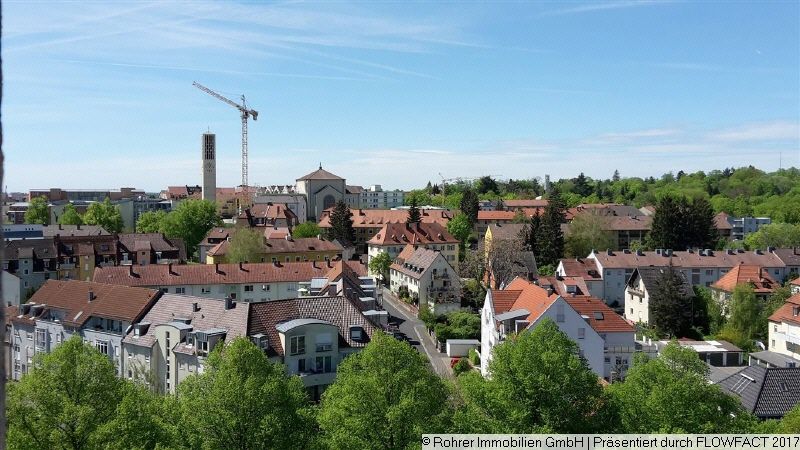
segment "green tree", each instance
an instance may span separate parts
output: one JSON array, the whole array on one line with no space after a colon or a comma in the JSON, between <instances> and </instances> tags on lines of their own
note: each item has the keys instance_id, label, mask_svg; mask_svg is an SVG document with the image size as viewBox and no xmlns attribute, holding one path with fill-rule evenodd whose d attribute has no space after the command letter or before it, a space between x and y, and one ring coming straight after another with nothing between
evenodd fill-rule
<instances>
[{"instance_id":1,"label":"green tree","mask_svg":"<svg viewBox=\"0 0 800 450\"><path fill-rule=\"evenodd\" d=\"M188 255L195 255L197 251L198 245L205 237L210 229L223 223L222 222L216 211L216 205L212 202L205 200L190 199L181 201L176 208L165 217L162 223L162 232L169 237L177 237L183 239L186 245Z\"/></svg>"},{"instance_id":2,"label":"green tree","mask_svg":"<svg viewBox=\"0 0 800 450\"><path fill-rule=\"evenodd\" d=\"M122 231L123 227L123 221L120 209L118 205L113 205L108 197L102 202L95 202L89 205L83 219L87 225L98 225L112 233L118 233Z\"/></svg>"},{"instance_id":3,"label":"green tree","mask_svg":"<svg viewBox=\"0 0 800 450\"><path fill-rule=\"evenodd\" d=\"M648 236L648 243L650 248L673 249L682 249L682 245L685 235L685 198L678 199L670 195L661 198L656 205L656 211L653 217L651 230Z\"/></svg>"},{"instance_id":4,"label":"green tree","mask_svg":"<svg viewBox=\"0 0 800 450\"><path fill-rule=\"evenodd\" d=\"M50 214L47 199L44 197L36 197L31 199L29 203L28 208L25 213L24 218L26 224L37 224L48 225L50 222Z\"/></svg>"},{"instance_id":5,"label":"green tree","mask_svg":"<svg viewBox=\"0 0 800 450\"><path fill-rule=\"evenodd\" d=\"M249 262L251 263L260 262L261 258L264 253L264 237L260 230L241 227L236 230L233 234L228 245L226 258L229 263Z\"/></svg>"},{"instance_id":6,"label":"green tree","mask_svg":"<svg viewBox=\"0 0 800 450\"><path fill-rule=\"evenodd\" d=\"M353 225L352 213L348 207L343 201L338 201L330 215L330 222L331 226L328 232L329 238L332 240L338 240L341 242L355 242L355 231Z\"/></svg>"},{"instance_id":7,"label":"green tree","mask_svg":"<svg viewBox=\"0 0 800 450\"><path fill-rule=\"evenodd\" d=\"M650 295L650 319L649 324L656 328L660 334L672 337L683 337L692 331L692 293L684 292L683 287L684 282L680 273L670 266L662 270Z\"/></svg>"},{"instance_id":8,"label":"green tree","mask_svg":"<svg viewBox=\"0 0 800 450\"><path fill-rule=\"evenodd\" d=\"M586 197L592 194L592 187L590 186L588 178L587 178L582 171L577 178L573 179L573 187L572 192L576 193L582 197Z\"/></svg>"},{"instance_id":9,"label":"green tree","mask_svg":"<svg viewBox=\"0 0 800 450\"><path fill-rule=\"evenodd\" d=\"M380 275L382 281L385 281L389 279L389 269L392 263L392 260L388 253L382 250L379 254L371 258L368 265L369 265L370 272Z\"/></svg>"},{"instance_id":10,"label":"green tree","mask_svg":"<svg viewBox=\"0 0 800 450\"><path fill-rule=\"evenodd\" d=\"M167 215L166 211L160 210L155 211L148 211L141 214L140 215L136 223L136 231L139 233L159 233L164 231L164 220Z\"/></svg>"},{"instance_id":11,"label":"green tree","mask_svg":"<svg viewBox=\"0 0 800 450\"><path fill-rule=\"evenodd\" d=\"M762 226L757 232L748 234L745 238L745 245L750 249L763 249L769 247L783 248L800 246L800 224L796 225L785 223L775 223L770 225Z\"/></svg>"},{"instance_id":12,"label":"green tree","mask_svg":"<svg viewBox=\"0 0 800 450\"><path fill-rule=\"evenodd\" d=\"M611 411L606 408L606 399L597 377L579 355L579 346L562 332L552 320L545 319L533 329L508 338L495 348L490 366L491 377L484 388L475 393L469 390L463 393L477 404L491 406L483 411L483 415L489 417L489 422L504 424L502 432L523 433L545 429L557 433L588 433L604 430Z\"/></svg>"},{"instance_id":13,"label":"green tree","mask_svg":"<svg viewBox=\"0 0 800 450\"><path fill-rule=\"evenodd\" d=\"M729 316L725 326L720 335L747 351L753 348L753 339L762 339L766 332L766 322L763 321L762 308L761 302L758 300L752 287L744 284L740 284L735 287L730 299L728 307L729 312Z\"/></svg>"},{"instance_id":14,"label":"green tree","mask_svg":"<svg viewBox=\"0 0 800 450\"><path fill-rule=\"evenodd\" d=\"M110 360L83 342L79 336L73 336L48 354L37 354L30 372L17 383L9 384L7 396L8 447L19 449L36 449L55 448L72 449L99 448L102 442L99 430L115 417L117 407L122 397L122 381L116 376L114 366Z\"/></svg>"},{"instance_id":15,"label":"green tree","mask_svg":"<svg viewBox=\"0 0 800 450\"><path fill-rule=\"evenodd\" d=\"M723 313L720 303L713 298L711 292L707 287L701 286L693 286L695 297L695 304L699 306L695 309L702 309L705 313L704 321L700 325L706 334L711 335L716 335L723 327L726 321L726 317Z\"/></svg>"},{"instance_id":16,"label":"green tree","mask_svg":"<svg viewBox=\"0 0 800 450\"><path fill-rule=\"evenodd\" d=\"M263 351L244 338L235 338L230 344L217 346L208 360L206 372L188 377L179 385L175 405L178 440L184 447L209 449L253 449L262 448L303 449L309 446L313 433L313 422L305 390L299 377L288 377L283 365L269 361Z\"/></svg>"},{"instance_id":17,"label":"green tree","mask_svg":"<svg viewBox=\"0 0 800 450\"><path fill-rule=\"evenodd\" d=\"M164 398L143 385L131 382L125 382L122 387L123 397L116 407L113 418L98 429L99 442L103 442L103 448L107 450L150 449L158 448L159 445L169 445L173 440L172 429L174 425L169 424L164 409Z\"/></svg>"},{"instance_id":18,"label":"green tree","mask_svg":"<svg viewBox=\"0 0 800 450\"><path fill-rule=\"evenodd\" d=\"M783 417L779 422L778 428L770 432L774 433L795 434L800 433L800 404L797 404L787 413Z\"/></svg>"},{"instance_id":19,"label":"green tree","mask_svg":"<svg viewBox=\"0 0 800 450\"><path fill-rule=\"evenodd\" d=\"M448 232L460 241L463 245L467 240L472 232L472 228L466 215L462 213L458 213L448 222L447 226Z\"/></svg>"},{"instance_id":20,"label":"green tree","mask_svg":"<svg viewBox=\"0 0 800 450\"><path fill-rule=\"evenodd\" d=\"M613 233L607 229L608 227L606 219L598 214L593 212L576 215L571 222L568 229L565 240L565 250L567 256L578 258L585 258L594 249L600 250L615 249L617 244Z\"/></svg>"},{"instance_id":21,"label":"green tree","mask_svg":"<svg viewBox=\"0 0 800 450\"><path fill-rule=\"evenodd\" d=\"M708 383L706 379L708 368L698 357L694 350L683 348L673 341L662 352L659 358L649 359L643 354L638 354L624 381L610 386L609 391L621 419L622 433L738 433L750 431L755 423L753 416L743 409L738 400L722 392L719 387Z\"/></svg>"},{"instance_id":22,"label":"green tree","mask_svg":"<svg viewBox=\"0 0 800 450\"><path fill-rule=\"evenodd\" d=\"M413 197L410 201L409 205L407 223L410 224L421 223L421 213L417 202L417 198Z\"/></svg>"},{"instance_id":23,"label":"green tree","mask_svg":"<svg viewBox=\"0 0 800 450\"><path fill-rule=\"evenodd\" d=\"M712 206L707 199L701 197L696 199L689 205L685 215L686 225L686 241L682 247L670 247L673 248L684 248L688 247L697 248L715 248L717 242L719 238L719 234L716 228L714 220L715 215Z\"/></svg>"},{"instance_id":24,"label":"green tree","mask_svg":"<svg viewBox=\"0 0 800 450\"><path fill-rule=\"evenodd\" d=\"M317 223L309 221L298 225L293 228L292 233L293 238L313 238L319 236L323 234L322 230Z\"/></svg>"},{"instance_id":25,"label":"green tree","mask_svg":"<svg viewBox=\"0 0 800 450\"><path fill-rule=\"evenodd\" d=\"M350 449L401 449L418 447L422 433L446 432L451 414L448 399L448 386L427 367L427 361L412 347L378 331L373 336L371 342L360 352L350 356L338 365L336 381L329 386L323 395L317 421L323 433L323 438L330 448Z\"/></svg>"},{"instance_id":26,"label":"green tree","mask_svg":"<svg viewBox=\"0 0 800 450\"><path fill-rule=\"evenodd\" d=\"M475 182L475 188L478 194L484 195L491 192L498 193L499 191L498 185L496 181L490 176L483 176Z\"/></svg>"},{"instance_id":27,"label":"green tree","mask_svg":"<svg viewBox=\"0 0 800 450\"><path fill-rule=\"evenodd\" d=\"M62 225L82 225L83 221L82 217L78 214L76 208L72 203L65 204L65 206L61 216L58 218L58 223Z\"/></svg>"},{"instance_id":28,"label":"green tree","mask_svg":"<svg viewBox=\"0 0 800 450\"><path fill-rule=\"evenodd\" d=\"M564 236L561 226L565 221L565 209L558 191L554 189L549 198L548 203L544 210L536 239L536 246L538 251L535 255L537 259L537 264L544 265L551 265L556 266L559 260L564 254Z\"/></svg>"},{"instance_id":29,"label":"green tree","mask_svg":"<svg viewBox=\"0 0 800 450\"><path fill-rule=\"evenodd\" d=\"M477 194L473 190L467 189L463 194L460 204L461 213L464 213L469 221L470 229L477 222L479 207L479 199Z\"/></svg>"}]
</instances>

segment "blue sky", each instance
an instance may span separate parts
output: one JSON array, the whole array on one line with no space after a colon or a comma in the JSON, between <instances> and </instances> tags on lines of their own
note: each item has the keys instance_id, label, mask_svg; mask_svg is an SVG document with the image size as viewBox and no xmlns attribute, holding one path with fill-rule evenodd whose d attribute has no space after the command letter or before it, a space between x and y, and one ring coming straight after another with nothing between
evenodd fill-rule
<instances>
[{"instance_id":1,"label":"blue sky","mask_svg":"<svg viewBox=\"0 0 800 450\"><path fill-rule=\"evenodd\" d=\"M800 164L800 8L798 1L752 2L613 1L609 2L202 2L4 2L2 51L4 75L3 118L7 189L140 187L154 192L168 185L200 183L200 134L209 129L218 135L218 187L240 183L240 121L237 111L191 86L195 80L236 100L242 93L261 116L250 125L250 184L289 184L321 164L355 184L410 188L444 177L497 175L502 178L571 177L582 171L593 177L610 177L616 168L624 176L649 176L677 170L693 171L752 164L768 170Z\"/></svg>"}]
</instances>

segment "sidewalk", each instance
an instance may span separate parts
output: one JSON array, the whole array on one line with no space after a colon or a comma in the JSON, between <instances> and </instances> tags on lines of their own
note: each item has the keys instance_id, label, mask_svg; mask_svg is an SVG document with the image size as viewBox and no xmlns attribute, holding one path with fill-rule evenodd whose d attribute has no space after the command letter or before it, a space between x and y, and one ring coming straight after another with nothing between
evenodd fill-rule
<instances>
[{"instance_id":1,"label":"sidewalk","mask_svg":"<svg viewBox=\"0 0 800 450\"><path fill-rule=\"evenodd\" d=\"M417 318L415 309L398 298L387 289L383 288L383 299L384 307L391 315L399 317L405 321L403 325L406 333L409 337L416 338L420 344L419 346L430 362L432 367L437 374L446 378L452 378L453 376L450 366L450 358L444 353L440 353L436 348L436 343L427 330L423 322ZM413 330L413 334L409 332Z\"/></svg>"}]
</instances>

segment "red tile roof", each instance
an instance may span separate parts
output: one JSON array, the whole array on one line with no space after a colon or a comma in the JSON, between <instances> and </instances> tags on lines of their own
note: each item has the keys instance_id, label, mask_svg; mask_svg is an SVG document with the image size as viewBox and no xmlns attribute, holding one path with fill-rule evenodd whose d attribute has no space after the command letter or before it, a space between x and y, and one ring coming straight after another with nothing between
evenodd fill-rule
<instances>
[{"instance_id":1,"label":"red tile roof","mask_svg":"<svg viewBox=\"0 0 800 450\"><path fill-rule=\"evenodd\" d=\"M800 286L800 278L796 278L790 282L791 285L796 286Z\"/></svg>"},{"instance_id":2,"label":"red tile roof","mask_svg":"<svg viewBox=\"0 0 800 450\"><path fill-rule=\"evenodd\" d=\"M732 230L732 226L728 220L729 215L724 212L721 212L714 216L714 224L716 229L721 230Z\"/></svg>"},{"instance_id":3,"label":"red tile roof","mask_svg":"<svg viewBox=\"0 0 800 450\"><path fill-rule=\"evenodd\" d=\"M539 278L539 286L544 287L542 288L552 287L555 293L563 297L582 296L589 296L591 295L585 281L582 277L572 277L548 276Z\"/></svg>"},{"instance_id":4,"label":"red tile roof","mask_svg":"<svg viewBox=\"0 0 800 450\"><path fill-rule=\"evenodd\" d=\"M548 205L548 200L544 199L517 199L513 200L503 200L503 206L510 208L542 208Z\"/></svg>"},{"instance_id":5,"label":"red tile roof","mask_svg":"<svg viewBox=\"0 0 800 450\"><path fill-rule=\"evenodd\" d=\"M622 251L613 251L609 256L605 251L595 252L594 256L605 269L630 268L652 266L666 266L671 262L674 267L689 268L695 267L700 268L730 268L741 263L769 268L786 266L774 253L755 251L731 251L732 255L725 251L712 251L710 255L703 255L698 251L673 251L669 257L666 253L658 254L654 251L646 251L639 255L635 252L626 253Z\"/></svg>"},{"instance_id":6,"label":"red tile roof","mask_svg":"<svg viewBox=\"0 0 800 450\"><path fill-rule=\"evenodd\" d=\"M379 228L388 223L406 223L408 216L408 210L362 209L351 209L354 228ZM437 223L446 226L449 221L453 217L453 213L448 210L428 209L421 209L421 223ZM323 228L330 228L330 209L322 211L322 216L319 221L319 226Z\"/></svg>"},{"instance_id":7,"label":"red tile roof","mask_svg":"<svg viewBox=\"0 0 800 450\"><path fill-rule=\"evenodd\" d=\"M457 244L460 242L449 233L445 227L437 223L422 223L418 224L394 223L384 225L378 233L366 243L381 246L404 244L420 245L433 244Z\"/></svg>"},{"instance_id":8,"label":"red tile roof","mask_svg":"<svg viewBox=\"0 0 800 450\"><path fill-rule=\"evenodd\" d=\"M779 308L770 316L768 320L774 322L790 322L796 324L800 324L800 315L794 315L794 308L796 307L800 308L800 292L787 299L785 304Z\"/></svg>"},{"instance_id":9,"label":"red tile roof","mask_svg":"<svg viewBox=\"0 0 800 450\"><path fill-rule=\"evenodd\" d=\"M510 289L500 290L492 289L491 292L495 315L501 314L510 311L517 298L521 295L522 291L520 290L508 290Z\"/></svg>"},{"instance_id":10,"label":"red tile roof","mask_svg":"<svg viewBox=\"0 0 800 450\"><path fill-rule=\"evenodd\" d=\"M741 284L748 284L753 287L755 292L761 294L772 293L775 288L781 286L769 275L768 271L758 266L739 264L734 267L710 287L727 292L733 292L734 288Z\"/></svg>"},{"instance_id":11,"label":"red tile roof","mask_svg":"<svg viewBox=\"0 0 800 450\"><path fill-rule=\"evenodd\" d=\"M132 322L141 316L152 304L159 294L157 290L82 281L66 281L48 280L30 299L30 303L45 304L47 308L60 310L66 312L62 323L75 326L81 326L90 318L94 316ZM89 302L89 293L92 293L92 300Z\"/></svg>"},{"instance_id":12,"label":"red tile roof","mask_svg":"<svg viewBox=\"0 0 800 450\"><path fill-rule=\"evenodd\" d=\"M95 269L93 280L97 282L130 286L210 285L215 284L266 283L308 281L315 277L326 277L333 267L324 262L316 261L299 262L228 264L159 265L103 267ZM358 261L348 261L347 264L360 276L366 276L366 267Z\"/></svg>"},{"instance_id":13,"label":"red tile roof","mask_svg":"<svg viewBox=\"0 0 800 450\"><path fill-rule=\"evenodd\" d=\"M599 333L618 332L634 332L634 327L623 318L615 312L601 300L591 297L562 297L572 308L582 316L588 317L588 322L593 329Z\"/></svg>"},{"instance_id":14,"label":"red tile roof","mask_svg":"<svg viewBox=\"0 0 800 450\"><path fill-rule=\"evenodd\" d=\"M516 215L516 211L510 211L506 210L500 211L486 211L482 210L478 211L478 215L477 220L486 220L507 221L509 222L513 220Z\"/></svg>"},{"instance_id":15,"label":"red tile roof","mask_svg":"<svg viewBox=\"0 0 800 450\"><path fill-rule=\"evenodd\" d=\"M601 276L596 265L595 260L587 258L579 258L577 259L564 259L560 260L565 272L565 276L572 277L580 277L586 280L600 280Z\"/></svg>"},{"instance_id":16,"label":"red tile roof","mask_svg":"<svg viewBox=\"0 0 800 450\"><path fill-rule=\"evenodd\" d=\"M265 204L255 204L238 215L238 219L242 220L247 220L247 213L248 209L253 218L262 218L270 220L285 219L291 223L297 219L297 217L293 211L284 203L267 203Z\"/></svg>"}]
</instances>

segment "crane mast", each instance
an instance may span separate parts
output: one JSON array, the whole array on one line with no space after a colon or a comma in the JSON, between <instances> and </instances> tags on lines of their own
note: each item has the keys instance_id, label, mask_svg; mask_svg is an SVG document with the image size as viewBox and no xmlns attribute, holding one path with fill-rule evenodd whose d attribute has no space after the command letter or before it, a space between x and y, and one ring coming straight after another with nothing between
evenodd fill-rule
<instances>
[{"instance_id":1,"label":"crane mast","mask_svg":"<svg viewBox=\"0 0 800 450\"><path fill-rule=\"evenodd\" d=\"M258 112L253 109L248 109L244 95L241 96L241 105L194 81L193 86L225 103L239 110L241 114L242 126L242 185L244 189L248 186L248 121L251 116L254 121L258 119Z\"/></svg>"}]
</instances>

